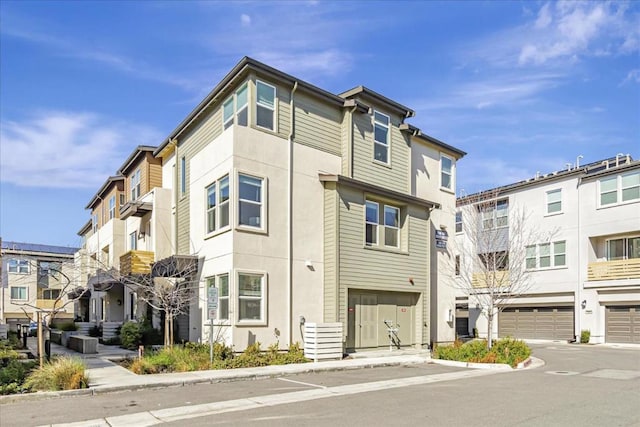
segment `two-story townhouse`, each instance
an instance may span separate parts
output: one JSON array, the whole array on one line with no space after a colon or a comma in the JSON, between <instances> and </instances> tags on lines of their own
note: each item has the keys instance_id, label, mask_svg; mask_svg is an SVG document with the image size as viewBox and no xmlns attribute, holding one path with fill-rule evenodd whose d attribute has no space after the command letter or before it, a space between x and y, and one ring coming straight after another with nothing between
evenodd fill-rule
<instances>
[{"instance_id":1,"label":"two-story townhouse","mask_svg":"<svg viewBox=\"0 0 640 427\"><path fill-rule=\"evenodd\" d=\"M456 237L459 248L470 247L481 257L482 249L469 237L474 233L463 228L462 214L469 209L477 210L486 200L486 195L492 198L492 208L479 211L477 228L491 230L502 227L505 233L513 233L513 211L526 212L523 232L534 230L540 241L523 242L524 247L505 247L505 265L496 274L510 275L509 269L523 267L529 282L528 288L502 306L493 329L493 336L554 340L573 340L579 338L581 330L590 330L593 342L640 342L640 322L637 315L640 298L640 271L635 236L640 235L640 215L637 207L640 202L640 163L629 156L618 157L535 177L524 181L460 198L457 203L459 211ZM486 336L486 316L481 315L484 308L472 294L469 299L469 333L475 325L480 336ZM509 252L517 251L524 256L516 258L525 266L514 266ZM462 259L461 268L469 268L470 263ZM477 285L481 293L482 286L478 278Z\"/></svg>"},{"instance_id":2,"label":"two-story townhouse","mask_svg":"<svg viewBox=\"0 0 640 427\"><path fill-rule=\"evenodd\" d=\"M54 312L56 322L74 318L74 302L68 298L68 293L74 289L74 278L75 270L73 264L74 254L78 248L36 244L2 241L1 250L2 277L0 289L0 323L8 324L11 329L15 330L18 324L23 324L36 320L38 311L46 319Z\"/></svg>"},{"instance_id":3,"label":"two-story townhouse","mask_svg":"<svg viewBox=\"0 0 640 427\"><path fill-rule=\"evenodd\" d=\"M436 324L451 331L440 335L453 338L453 325L438 321L432 313L432 280L437 265L432 262L432 210L441 209L441 198L453 206L455 161L465 153L427 136L404 122L415 114L409 108L361 86L337 96L250 58L244 58L160 145L154 154L162 159L164 184L172 183L175 254L154 263L153 270L174 277L187 263L197 263L199 290L190 307L187 324L182 324L179 337L191 340L207 339L209 316L213 314L214 333L239 350L256 341L264 344L302 342L303 322L342 322L346 349L389 346L389 328L395 329L392 338L398 346L427 346L437 335L429 330ZM208 287L218 288L218 309L210 314L206 304ZM453 212L450 219L437 218L437 228L453 227ZM429 194L429 184L437 189ZM442 186L441 177L450 180ZM431 193L435 200L424 198Z\"/></svg>"}]
</instances>

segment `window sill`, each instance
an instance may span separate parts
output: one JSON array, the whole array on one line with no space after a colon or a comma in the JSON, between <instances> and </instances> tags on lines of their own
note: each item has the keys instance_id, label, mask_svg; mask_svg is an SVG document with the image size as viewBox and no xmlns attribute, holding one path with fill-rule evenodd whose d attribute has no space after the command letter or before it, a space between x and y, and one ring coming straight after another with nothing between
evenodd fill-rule
<instances>
[{"instance_id":1,"label":"window sill","mask_svg":"<svg viewBox=\"0 0 640 427\"><path fill-rule=\"evenodd\" d=\"M560 212L548 213L547 213L543 216L546 217L551 217L561 215L565 213L562 211L558 211Z\"/></svg>"},{"instance_id":2,"label":"window sill","mask_svg":"<svg viewBox=\"0 0 640 427\"><path fill-rule=\"evenodd\" d=\"M243 327L262 326L267 326L267 322L265 321L239 321L234 325L237 327Z\"/></svg>"},{"instance_id":3,"label":"window sill","mask_svg":"<svg viewBox=\"0 0 640 427\"><path fill-rule=\"evenodd\" d=\"M455 191L451 189L444 187L440 187L440 191L451 194L454 194L455 196Z\"/></svg>"},{"instance_id":4,"label":"window sill","mask_svg":"<svg viewBox=\"0 0 640 427\"><path fill-rule=\"evenodd\" d=\"M373 163L377 165L385 167L389 169L391 169L392 168L390 162L387 163L374 159L373 158L372 163Z\"/></svg>"},{"instance_id":5,"label":"window sill","mask_svg":"<svg viewBox=\"0 0 640 427\"><path fill-rule=\"evenodd\" d=\"M229 226L227 226L223 228L206 234L205 235L204 239L207 240L218 236L227 232L231 231L231 227Z\"/></svg>"},{"instance_id":6,"label":"window sill","mask_svg":"<svg viewBox=\"0 0 640 427\"><path fill-rule=\"evenodd\" d=\"M255 227L243 225L236 225L236 229L237 231L253 233L256 234L267 235L268 233L266 229Z\"/></svg>"},{"instance_id":7,"label":"window sill","mask_svg":"<svg viewBox=\"0 0 640 427\"><path fill-rule=\"evenodd\" d=\"M539 272L552 271L559 270L568 269L568 266L559 266L555 267L546 267L531 269L526 269L527 272Z\"/></svg>"},{"instance_id":8,"label":"window sill","mask_svg":"<svg viewBox=\"0 0 640 427\"><path fill-rule=\"evenodd\" d=\"M399 248L396 248L384 246L375 246L365 245L363 248L367 250L378 251L380 252L393 253L401 255L409 255L409 251L404 251Z\"/></svg>"},{"instance_id":9,"label":"window sill","mask_svg":"<svg viewBox=\"0 0 640 427\"><path fill-rule=\"evenodd\" d=\"M633 199L635 200L631 200L623 202L609 204L604 206L600 205L596 208L598 210L611 208L628 205L636 203L640 203L640 199Z\"/></svg>"},{"instance_id":10,"label":"window sill","mask_svg":"<svg viewBox=\"0 0 640 427\"><path fill-rule=\"evenodd\" d=\"M278 131L274 129L270 129L265 127L262 127L256 124L250 126L252 129L264 132L275 136L279 136Z\"/></svg>"}]
</instances>

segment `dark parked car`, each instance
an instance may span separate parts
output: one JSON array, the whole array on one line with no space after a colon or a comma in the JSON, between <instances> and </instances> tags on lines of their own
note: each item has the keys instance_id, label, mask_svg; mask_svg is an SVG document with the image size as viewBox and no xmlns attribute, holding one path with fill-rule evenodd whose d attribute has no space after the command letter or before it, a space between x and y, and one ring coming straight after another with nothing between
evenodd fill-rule
<instances>
[{"instance_id":1,"label":"dark parked car","mask_svg":"<svg viewBox=\"0 0 640 427\"><path fill-rule=\"evenodd\" d=\"M36 336L37 334L37 322L30 322L29 327L29 336Z\"/></svg>"}]
</instances>

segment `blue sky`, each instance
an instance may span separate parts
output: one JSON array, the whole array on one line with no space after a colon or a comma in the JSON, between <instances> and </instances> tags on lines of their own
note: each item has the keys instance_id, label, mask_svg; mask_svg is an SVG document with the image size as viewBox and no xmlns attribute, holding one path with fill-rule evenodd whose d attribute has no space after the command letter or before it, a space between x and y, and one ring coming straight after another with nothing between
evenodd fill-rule
<instances>
[{"instance_id":1,"label":"blue sky","mask_svg":"<svg viewBox=\"0 0 640 427\"><path fill-rule=\"evenodd\" d=\"M115 2L1 1L0 6L0 233L4 240L74 246L81 242L76 233L90 217L84 207L108 176L114 173L134 147L140 144L158 145L170 132L245 54L336 94L361 84L414 109L417 116L409 121L423 131L469 153L458 165L457 189L469 193L564 168L582 154L581 164L624 153L640 158L640 2L538 2L534 1L394 2L335 2L309 1L255 2L123 1Z\"/></svg>"}]
</instances>

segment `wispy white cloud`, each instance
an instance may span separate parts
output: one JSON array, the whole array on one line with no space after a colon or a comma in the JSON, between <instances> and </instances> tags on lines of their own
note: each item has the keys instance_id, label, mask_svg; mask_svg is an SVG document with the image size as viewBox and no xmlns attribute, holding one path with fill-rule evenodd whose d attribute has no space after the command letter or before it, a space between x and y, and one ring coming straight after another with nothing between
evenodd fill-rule
<instances>
[{"instance_id":1,"label":"wispy white cloud","mask_svg":"<svg viewBox=\"0 0 640 427\"><path fill-rule=\"evenodd\" d=\"M105 117L90 113L78 113L59 111L40 112L27 120L17 121L3 120L0 125L1 153L0 159L1 181L20 186L50 188L98 188L108 176L113 175L133 146L141 144L152 145L161 140L158 132L150 128L123 122L112 121ZM136 139L132 142L131 135L135 135Z\"/></svg>"},{"instance_id":2,"label":"wispy white cloud","mask_svg":"<svg viewBox=\"0 0 640 427\"><path fill-rule=\"evenodd\" d=\"M630 82L633 83L640 83L640 69L634 69L630 71L629 71L626 77L621 84L622 85L623 85Z\"/></svg>"},{"instance_id":3,"label":"wispy white cloud","mask_svg":"<svg viewBox=\"0 0 640 427\"><path fill-rule=\"evenodd\" d=\"M240 18L242 26L247 27L249 27L251 24L251 18L250 16L246 14L242 14Z\"/></svg>"}]
</instances>

